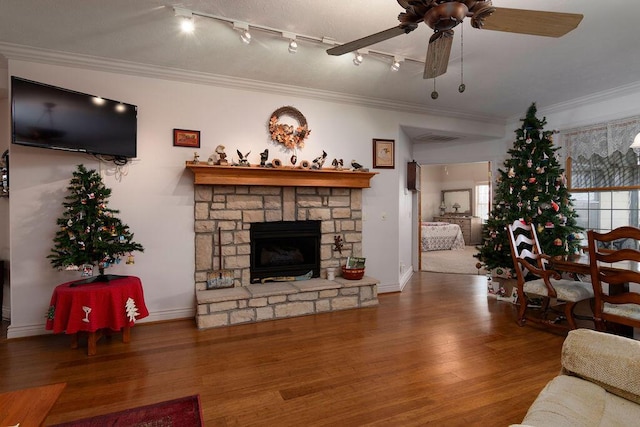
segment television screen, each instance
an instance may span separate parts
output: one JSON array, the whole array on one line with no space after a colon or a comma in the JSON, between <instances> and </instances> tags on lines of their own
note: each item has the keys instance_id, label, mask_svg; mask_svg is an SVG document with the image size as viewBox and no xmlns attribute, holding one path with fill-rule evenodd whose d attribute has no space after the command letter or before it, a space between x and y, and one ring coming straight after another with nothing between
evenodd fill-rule
<instances>
[{"instance_id":1,"label":"television screen","mask_svg":"<svg viewBox=\"0 0 640 427\"><path fill-rule=\"evenodd\" d=\"M137 109L135 105L128 104L11 76L12 117L12 142L16 144L110 156L117 158L136 158Z\"/></svg>"}]
</instances>

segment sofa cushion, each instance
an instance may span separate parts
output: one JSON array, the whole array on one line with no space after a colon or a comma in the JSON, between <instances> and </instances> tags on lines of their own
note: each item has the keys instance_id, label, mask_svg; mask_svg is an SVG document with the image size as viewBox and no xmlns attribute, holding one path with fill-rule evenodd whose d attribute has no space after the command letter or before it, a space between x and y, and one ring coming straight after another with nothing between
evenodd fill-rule
<instances>
[{"instance_id":1,"label":"sofa cushion","mask_svg":"<svg viewBox=\"0 0 640 427\"><path fill-rule=\"evenodd\" d=\"M608 391L637 403L640 404L640 342L627 338L585 329L578 329L570 332L563 345L562 354L562 368L564 373L580 377L603 387Z\"/></svg>"},{"instance_id":2,"label":"sofa cushion","mask_svg":"<svg viewBox=\"0 0 640 427\"><path fill-rule=\"evenodd\" d=\"M586 427L599 427L621 425L635 425L640 418L640 406L630 401L607 392L596 384L574 377L566 375L560 375L546 385L528 411L521 425L540 427L571 427L575 426Z\"/></svg>"}]
</instances>

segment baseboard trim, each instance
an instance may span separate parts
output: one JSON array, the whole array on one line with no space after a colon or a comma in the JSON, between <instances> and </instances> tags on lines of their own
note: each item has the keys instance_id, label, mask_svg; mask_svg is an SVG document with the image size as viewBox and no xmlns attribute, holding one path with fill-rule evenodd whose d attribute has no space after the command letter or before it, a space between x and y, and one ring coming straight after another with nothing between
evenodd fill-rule
<instances>
[{"instance_id":1,"label":"baseboard trim","mask_svg":"<svg viewBox=\"0 0 640 427\"><path fill-rule=\"evenodd\" d=\"M185 308L186 309L163 310L165 311L150 313L149 316L139 321L140 324L165 321L182 319L195 317L195 308ZM45 330L45 322L33 325L23 325L19 326L9 325L7 331L7 339L23 338L27 337L51 334L53 332Z\"/></svg>"}]
</instances>

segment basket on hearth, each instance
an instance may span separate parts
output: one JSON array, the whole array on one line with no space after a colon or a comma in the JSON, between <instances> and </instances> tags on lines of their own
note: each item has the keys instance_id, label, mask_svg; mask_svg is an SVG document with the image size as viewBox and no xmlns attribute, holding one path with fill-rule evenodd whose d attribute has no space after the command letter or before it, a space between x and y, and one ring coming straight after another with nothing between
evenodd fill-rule
<instances>
[{"instance_id":1,"label":"basket on hearth","mask_svg":"<svg viewBox=\"0 0 640 427\"><path fill-rule=\"evenodd\" d=\"M365 269L363 268L347 268L347 266L342 266L342 275L345 279L350 280L361 280L364 275Z\"/></svg>"}]
</instances>

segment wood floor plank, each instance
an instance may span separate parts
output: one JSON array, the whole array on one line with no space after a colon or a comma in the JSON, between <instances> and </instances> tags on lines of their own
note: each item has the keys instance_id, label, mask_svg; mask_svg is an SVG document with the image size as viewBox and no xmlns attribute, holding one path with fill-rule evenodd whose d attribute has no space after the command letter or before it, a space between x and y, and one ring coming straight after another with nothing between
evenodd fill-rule
<instances>
[{"instance_id":1,"label":"wood floor plank","mask_svg":"<svg viewBox=\"0 0 640 427\"><path fill-rule=\"evenodd\" d=\"M47 419L48 425L195 394L200 394L206 426L337 426L377 425L498 426L520 422L541 388L560 371L560 350L565 336L532 327L517 327L513 305L487 297L485 276L416 272L402 293L379 295L380 305L375 307L199 331L192 319L134 326L129 344L115 338L99 341L96 356L87 357L85 348L70 349L68 337L59 334L0 342L0 392L61 382L68 384Z\"/></svg>"}]
</instances>

